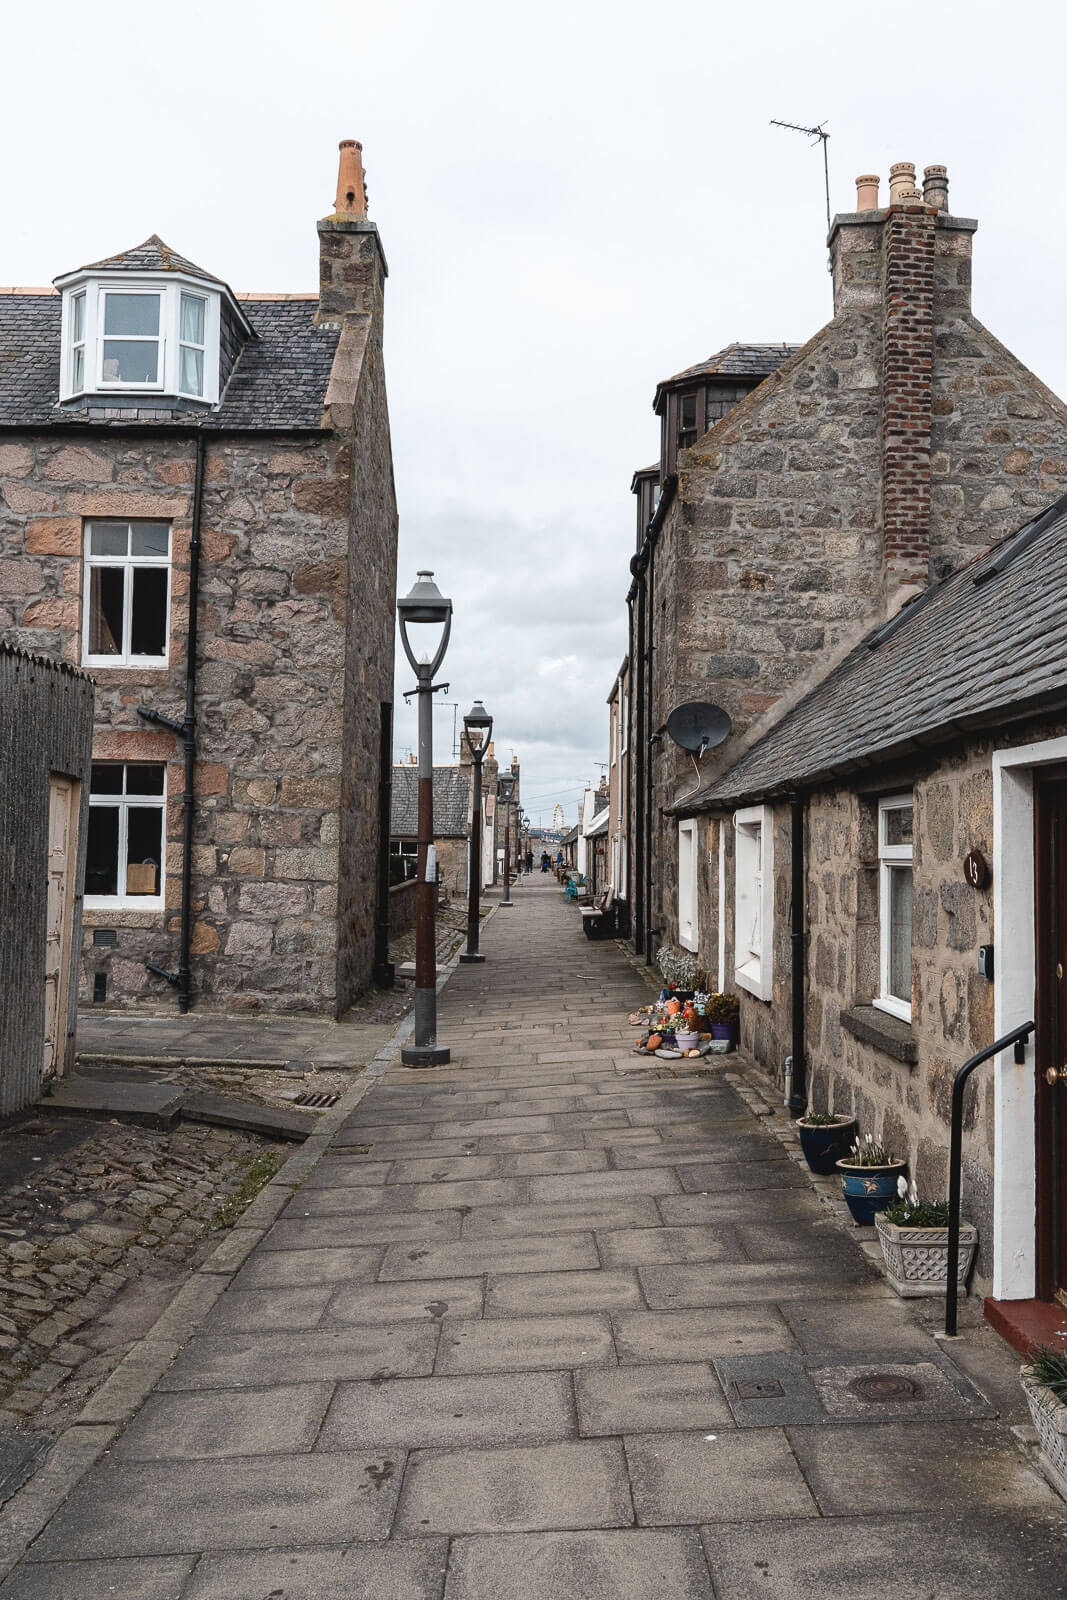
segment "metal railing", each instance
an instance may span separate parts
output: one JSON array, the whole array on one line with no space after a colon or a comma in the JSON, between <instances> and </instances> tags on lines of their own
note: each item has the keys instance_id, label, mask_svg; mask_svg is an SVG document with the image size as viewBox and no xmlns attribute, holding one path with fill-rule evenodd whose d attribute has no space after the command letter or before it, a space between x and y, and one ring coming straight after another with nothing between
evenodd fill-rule
<instances>
[{"instance_id":1,"label":"metal railing","mask_svg":"<svg viewBox=\"0 0 1067 1600\"><path fill-rule=\"evenodd\" d=\"M996 1041L989 1047L973 1056L958 1069L953 1084L951 1110L949 1172L949 1207L945 1325L945 1336L955 1337L957 1332L958 1269L961 1191L963 1097L968 1078L975 1068L1013 1045L1016 1064L1024 1064L1026 1042L1035 1030L1035 1023L1031 1020Z\"/></svg>"}]
</instances>

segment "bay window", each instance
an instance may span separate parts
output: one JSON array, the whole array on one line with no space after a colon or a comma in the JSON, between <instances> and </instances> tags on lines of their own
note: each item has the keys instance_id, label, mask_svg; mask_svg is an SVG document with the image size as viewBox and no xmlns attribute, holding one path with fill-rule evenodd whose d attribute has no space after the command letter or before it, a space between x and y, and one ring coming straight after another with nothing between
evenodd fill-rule
<instances>
[{"instance_id":1,"label":"bay window","mask_svg":"<svg viewBox=\"0 0 1067 1600\"><path fill-rule=\"evenodd\" d=\"M913 803L911 794L882 799L879 803L878 822L880 960L880 990L873 1002L875 1006L906 1021L911 1021L912 907L913 899Z\"/></svg>"},{"instance_id":2,"label":"bay window","mask_svg":"<svg viewBox=\"0 0 1067 1600\"><path fill-rule=\"evenodd\" d=\"M153 281L150 277L97 279L80 277L80 281L64 289L61 400L87 394L156 393L215 403L219 395L221 294L180 281Z\"/></svg>"},{"instance_id":3,"label":"bay window","mask_svg":"<svg viewBox=\"0 0 1067 1600\"><path fill-rule=\"evenodd\" d=\"M89 909L119 907L153 909L164 905L165 796L165 766L160 763L93 763L91 770L85 880L85 904Z\"/></svg>"}]
</instances>

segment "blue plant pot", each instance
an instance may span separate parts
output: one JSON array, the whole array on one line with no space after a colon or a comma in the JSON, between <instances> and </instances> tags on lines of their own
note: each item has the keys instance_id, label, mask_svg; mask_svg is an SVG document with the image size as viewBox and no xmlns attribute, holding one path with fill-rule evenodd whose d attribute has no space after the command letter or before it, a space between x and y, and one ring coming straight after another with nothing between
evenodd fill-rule
<instances>
[{"instance_id":1,"label":"blue plant pot","mask_svg":"<svg viewBox=\"0 0 1067 1600\"><path fill-rule=\"evenodd\" d=\"M835 1125L808 1127L799 1119L796 1125L802 1150L810 1170L819 1175L831 1175L835 1172L838 1160L846 1158L854 1141L857 1127L857 1121L853 1118Z\"/></svg>"},{"instance_id":2,"label":"blue plant pot","mask_svg":"<svg viewBox=\"0 0 1067 1600\"><path fill-rule=\"evenodd\" d=\"M855 1222L861 1225L873 1224L876 1213L885 1209L898 1198L897 1183L899 1177L906 1174L906 1162L882 1167L859 1167L839 1158L835 1165L841 1175L844 1198Z\"/></svg>"}]
</instances>

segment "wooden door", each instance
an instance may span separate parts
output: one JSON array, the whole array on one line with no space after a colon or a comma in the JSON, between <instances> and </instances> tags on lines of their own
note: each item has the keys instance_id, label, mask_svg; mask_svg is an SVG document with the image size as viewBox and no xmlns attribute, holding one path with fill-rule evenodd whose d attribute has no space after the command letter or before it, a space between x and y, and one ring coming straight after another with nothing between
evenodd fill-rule
<instances>
[{"instance_id":1,"label":"wooden door","mask_svg":"<svg viewBox=\"0 0 1067 1600\"><path fill-rule=\"evenodd\" d=\"M53 773L50 782L47 871L48 875L45 965L45 1019L43 1064L45 1074L63 1071L66 1039L73 899L71 875L77 858L76 842L77 812L75 804L76 784L69 778Z\"/></svg>"},{"instance_id":2,"label":"wooden door","mask_svg":"<svg viewBox=\"0 0 1067 1600\"><path fill-rule=\"evenodd\" d=\"M1067 1303L1067 772L1059 769L1036 783L1037 1036L1036 1043L1037 1261L1037 1297Z\"/></svg>"}]
</instances>

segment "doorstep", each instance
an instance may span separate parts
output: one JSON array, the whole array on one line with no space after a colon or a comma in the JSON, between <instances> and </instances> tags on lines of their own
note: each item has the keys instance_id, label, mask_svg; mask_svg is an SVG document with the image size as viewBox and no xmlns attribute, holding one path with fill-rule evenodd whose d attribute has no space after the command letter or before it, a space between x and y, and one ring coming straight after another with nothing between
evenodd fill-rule
<instances>
[{"instance_id":1,"label":"doorstep","mask_svg":"<svg viewBox=\"0 0 1067 1600\"><path fill-rule=\"evenodd\" d=\"M1035 1346L1049 1345L1067 1350L1067 1309L1053 1302L1033 1299L1004 1301L987 1296L984 1302L985 1317L1000 1336L1022 1356L1026 1357Z\"/></svg>"}]
</instances>

